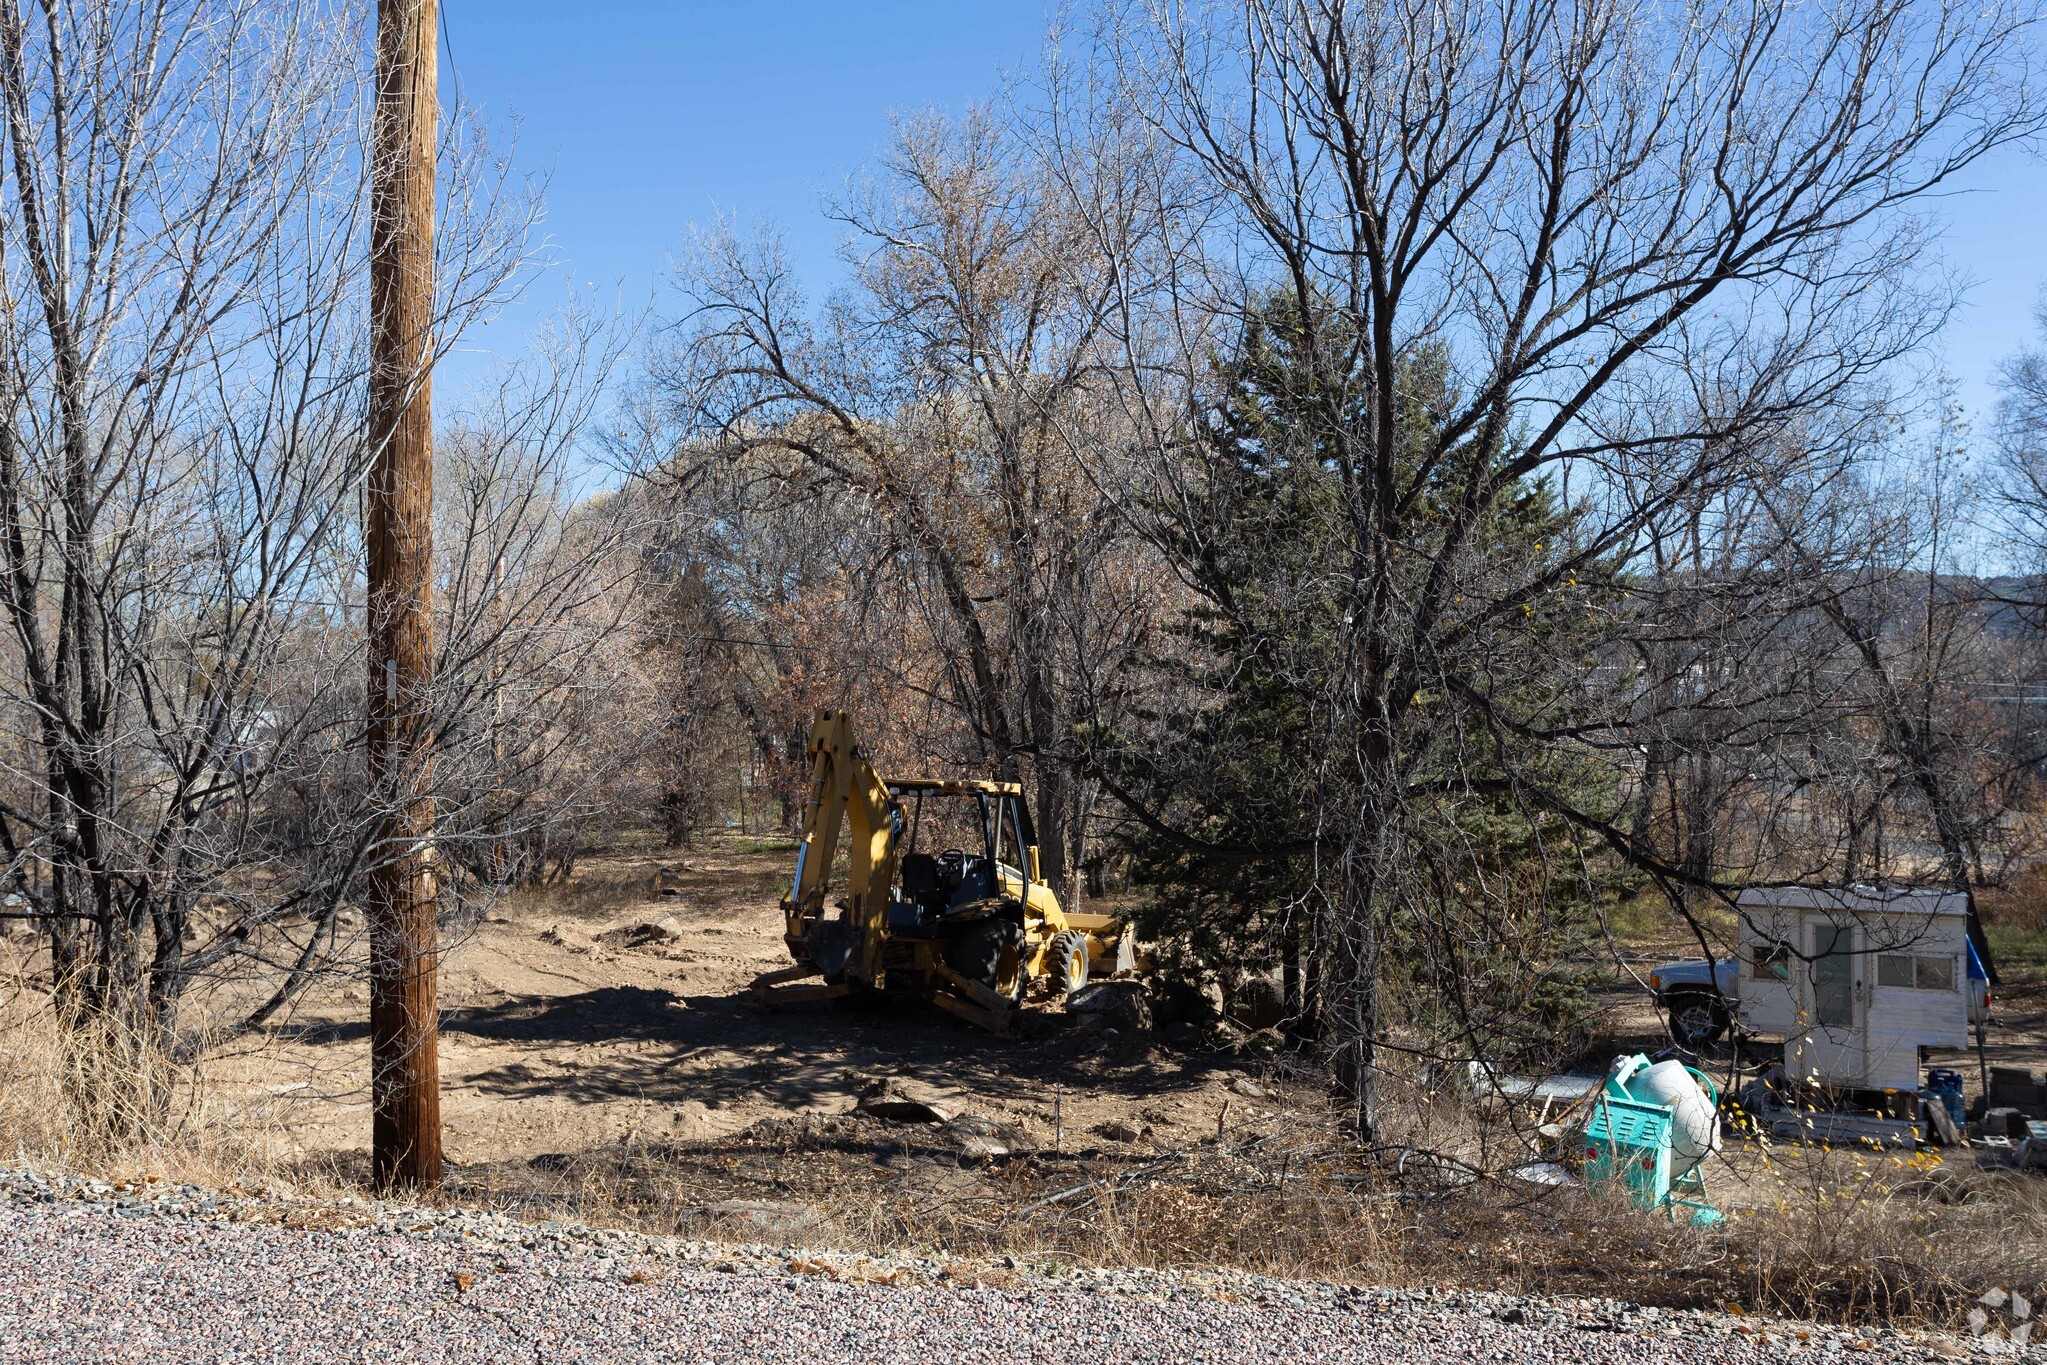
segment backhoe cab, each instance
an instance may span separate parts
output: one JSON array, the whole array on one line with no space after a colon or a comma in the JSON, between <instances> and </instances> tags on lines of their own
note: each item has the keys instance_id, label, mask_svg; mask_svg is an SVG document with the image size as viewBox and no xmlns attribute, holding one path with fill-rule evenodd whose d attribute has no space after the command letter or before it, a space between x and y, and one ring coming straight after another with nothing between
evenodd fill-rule
<instances>
[{"instance_id":1,"label":"backhoe cab","mask_svg":"<svg viewBox=\"0 0 2047 1365\"><path fill-rule=\"evenodd\" d=\"M916 996L989 1030L1004 1031L1034 982L1063 997L1096 976L1135 969L1130 930L1114 917L1066 913L1040 877L1038 847L1022 788L1014 782L880 777L859 750L846 712L824 711L815 722L809 742L812 781L790 892L783 902L786 942L795 966L760 976L752 986L757 997L779 1001L825 999L865 990ZM845 896L828 907L826 899L843 831L848 843Z\"/></svg>"}]
</instances>

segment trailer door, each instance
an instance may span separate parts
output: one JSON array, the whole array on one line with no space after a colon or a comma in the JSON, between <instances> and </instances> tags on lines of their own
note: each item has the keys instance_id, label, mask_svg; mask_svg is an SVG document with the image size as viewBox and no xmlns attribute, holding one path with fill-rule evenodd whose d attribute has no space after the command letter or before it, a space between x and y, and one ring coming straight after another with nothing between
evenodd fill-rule
<instances>
[{"instance_id":1,"label":"trailer door","mask_svg":"<svg viewBox=\"0 0 2047 1365\"><path fill-rule=\"evenodd\" d=\"M1807 1029L1797 1049L1795 1075L1826 1085L1857 1087L1864 1085L1867 1068L1866 1045L1866 993L1863 955L1859 953L1856 927L1820 919L1812 922Z\"/></svg>"}]
</instances>

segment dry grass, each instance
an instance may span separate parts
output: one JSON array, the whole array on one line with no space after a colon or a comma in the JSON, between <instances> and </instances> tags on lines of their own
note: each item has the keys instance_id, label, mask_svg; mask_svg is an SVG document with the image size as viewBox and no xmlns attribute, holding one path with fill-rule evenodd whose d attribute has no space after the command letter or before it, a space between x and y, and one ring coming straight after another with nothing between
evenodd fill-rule
<instances>
[{"instance_id":1,"label":"dry grass","mask_svg":"<svg viewBox=\"0 0 2047 1365\"><path fill-rule=\"evenodd\" d=\"M2014 873L2003 887L1986 889L1978 893L1979 905L1989 923L2001 928L2025 932L2047 932L2047 859L2027 863Z\"/></svg>"},{"instance_id":2,"label":"dry grass","mask_svg":"<svg viewBox=\"0 0 2047 1365\"><path fill-rule=\"evenodd\" d=\"M18 981L0 983L0 1159L44 1169L119 1179L158 1177L217 1187L262 1185L282 1193L322 1196L343 1189L338 1170L304 1158L287 1136L285 1095L235 1096L209 1086L204 1070L183 1064L111 1029L60 1029L46 996Z\"/></svg>"},{"instance_id":3,"label":"dry grass","mask_svg":"<svg viewBox=\"0 0 2047 1365\"><path fill-rule=\"evenodd\" d=\"M1672 1307L1727 1306L1831 1321L1958 1325L1979 1295L1998 1285L2047 1302L2047 1181L2035 1174L1976 1171L1962 1152L1948 1169L1925 1157L1793 1147L1731 1151L1736 1170L1711 1177L1732 1215L1722 1228L1695 1229L1576 1190L1547 1190L1500 1178L1447 1187L1440 1164L1395 1173L1337 1142L1330 1127L1295 1114L1166 1151L1068 1132L1064 1146L981 1167L962 1165L956 1142L930 1128L895 1128L851 1116L767 1120L724 1140L673 1141L657 1131L550 1160L458 1168L441 1199L529 1216L737 1240L793 1240L855 1252L927 1249L974 1261L1010 1254L1034 1264L1228 1268L1339 1281L1521 1288L1530 1294L1604 1294ZM208 1087L202 1073L95 1038L64 1038L39 994L15 984L0 1003L0 1158L116 1179L165 1178L224 1188L256 1186L316 1200L363 1192L367 1173L358 1158L308 1159L289 1138L290 1095L231 1095ZM827 1221L783 1238L706 1214L706 1206L737 1199L812 1206ZM1447 1110L1426 1115L1431 1135L1466 1134L1465 1153L1497 1166L1515 1144L1494 1120Z\"/></svg>"},{"instance_id":4,"label":"dry grass","mask_svg":"<svg viewBox=\"0 0 2047 1365\"><path fill-rule=\"evenodd\" d=\"M2001 973L2008 985L2047 979L2047 862L2034 862L2017 872L2006 886L1979 892L1978 901L1983 913L1986 930Z\"/></svg>"},{"instance_id":5,"label":"dry grass","mask_svg":"<svg viewBox=\"0 0 2047 1365\"><path fill-rule=\"evenodd\" d=\"M920 1249L972 1260L1011 1254L1035 1264L1229 1268L1352 1281L1408 1280L1399 1233L1405 1211L1398 1202L1360 1197L1360 1178L1325 1162L1283 1172L1209 1142L1190 1152L1041 1153L984 1168L963 1166L956 1148L933 1130L884 1127L868 1119L846 1118L770 1120L722 1142L675 1144L631 1142L550 1160L462 1171L447 1195L531 1217L559 1218L671 1234L764 1240L768 1234L717 1217L720 1201L752 1201L817 1209L826 1220L802 1229L801 1240L824 1249L872 1253Z\"/></svg>"},{"instance_id":6,"label":"dry grass","mask_svg":"<svg viewBox=\"0 0 2047 1365\"><path fill-rule=\"evenodd\" d=\"M1576 1189L1552 1190L1494 1178L1447 1190L1425 1177L1397 1178L1352 1156L1297 1160L1251 1140L1207 1141L1184 1153L1038 1153L990 1170L967 1169L935 1135L844 1119L770 1121L720 1144L626 1143L542 1164L467 1171L449 1196L522 1213L661 1232L761 1239L761 1233L706 1220L706 1205L734 1199L810 1205L830 1215L802 1238L823 1248L870 1254L915 1247L977 1261L1008 1254L1034 1264L1243 1269L1276 1276L1348 1282L1520 1289L1531 1294L1616 1296L1672 1308L1726 1308L1850 1324L1960 1326L1976 1299L1994 1285L2047 1299L2047 1242L2036 1231L2047 1212L2047 1182L2032 1174L1945 1170L1935 1158L1799 1147L1748 1151L1741 1160L1768 1163L1770 1196L1712 1228L1696 1228Z\"/></svg>"},{"instance_id":7,"label":"dry grass","mask_svg":"<svg viewBox=\"0 0 2047 1365\"><path fill-rule=\"evenodd\" d=\"M494 908L513 915L551 916L573 921L602 921L616 917L620 906L646 897L659 861L649 858L642 866L579 871L573 880L534 886L523 886L497 894L500 898Z\"/></svg>"},{"instance_id":8,"label":"dry grass","mask_svg":"<svg viewBox=\"0 0 2047 1365\"><path fill-rule=\"evenodd\" d=\"M2037 1232L2047 1217L2047 1182L2038 1173L1975 1169L1968 1152L1958 1153L1950 1166L1933 1153L1903 1154L1870 1150L1797 1147L1774 1149L1766 1156L1779 1193L1737 1219L1729 1238L1736 1280L1749 1302L1800 1316L1864 1322L1920 1321L1958 1327L1977 1298L1996 1286L2035 1298L2047 1292L2047 1241Z\"/></svg>"}]
</instances>

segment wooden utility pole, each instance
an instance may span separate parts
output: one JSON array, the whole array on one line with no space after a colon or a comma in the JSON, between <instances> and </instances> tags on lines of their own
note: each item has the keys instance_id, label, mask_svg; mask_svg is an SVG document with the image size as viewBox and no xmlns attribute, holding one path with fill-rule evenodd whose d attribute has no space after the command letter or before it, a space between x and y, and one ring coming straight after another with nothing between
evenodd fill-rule
<instances>
[{"instance_id":1,"label":"wooden utility pole","mask_svg":"<svg viewBox=\"0 0 2047 1365\"><path fill-rule=\"evenodd\" d=\"M370 228L371 346L368 433L374 455L367 492L368 692L369 770L374 796L381 804L376 862L371 877L371 1041L374 1175L379 1185L434 1186L442 1174L437 1057L437 897L429 694L433 680L432 467L431 392L437 91L436 0L379 0Z\"/></svg>"}]
</instances>

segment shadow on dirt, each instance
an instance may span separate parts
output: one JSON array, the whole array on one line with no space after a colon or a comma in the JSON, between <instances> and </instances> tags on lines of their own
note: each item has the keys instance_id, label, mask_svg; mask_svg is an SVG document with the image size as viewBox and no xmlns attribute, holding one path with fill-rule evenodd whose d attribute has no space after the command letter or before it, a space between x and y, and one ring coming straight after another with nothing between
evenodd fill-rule
<instances>
[{"instance_id":1,"label":"shadow on dirt","mask_svg":"<svg viewBox=\"0 0 2047 1365\"><path fill-rule=\"evenodd\" d=\"M1018 1037L993 1037L921 1004L829 1002L770 1010L745 995L685 994L641 986L606 986L560 996L516 998L498 1004L451 1009L442 1016L443 1034L534 1048L536 1053L471 1076L468 1085L500 1098L563 1098L591 1104L630 1097L664 1104L694 1100L714 1109L749 1100L796 1112L839 1097L850 1099L870 1076L897 1075L1015 1103L1046 1102L1056 1086L1148 1099L1199 1087L1215 1075L1245 1069L1226 1053L1172 1051L1151 1038L1083 1032L1070 1017L1046 1008L1026 1012ZM276 1030L277 1036L309 1044L360 1044L368 1039L367 1022L354 1019L305 1023ZM567 1057L553 1049L580 1049Z\"/></svg>"},{"instance_id":2,"label":"shadow on dirt","mask_svg":"<svg viewBox=\"0 0 2047 1365\"><path fill-rule=\"evenodd\" d=\"M869 1077L893 1074L1014 1103L1048 1102L1056 1085L1143 1097L1200 1086L1214 1074L1240 1069L1227 1054L1170 1052L1149 1038L1083 1033L1069 1017L1047 1009L1028 1012L1018 1037L992 1037L920 1004L831 1002L769 1010L745 995L679 995L659 989L607 987L570 995L452 1011L444 1018L443 1031L506 1043L587 1048L580 1055L522 1058L470 1077L469 1085L503 1098L554 1097L594 1103L630 1097L664 1104L693 1100L715 1109L745 1101L795 1111L854 1095Z\"/></svg>"},{"instance_id":3,"label":"shadow on dirt","mask_svg":"<svg viewBox=\"0 0 2047 1365\"><path fill-rule=\"evenodd\" d=\"M682 1000L672 991L634 986L605 986L570 995L513 1000L499 1005L463 1007L442 1012L441 1032L501 1042L547 1044L671 1041L678 1035L684 1015ZM361 1042L368 1038L368 1023L354 1018L278 1028L278 1036L302 1043L320 1044Z\"/></svg>"}]
</instances>

